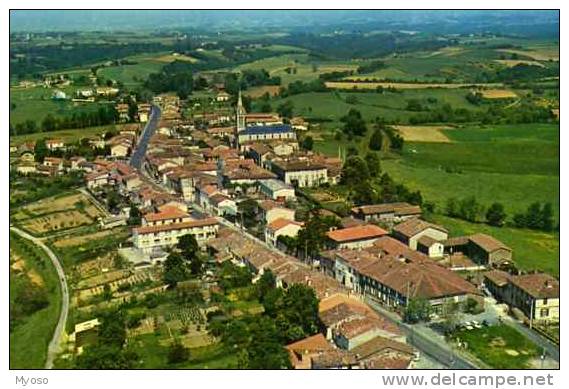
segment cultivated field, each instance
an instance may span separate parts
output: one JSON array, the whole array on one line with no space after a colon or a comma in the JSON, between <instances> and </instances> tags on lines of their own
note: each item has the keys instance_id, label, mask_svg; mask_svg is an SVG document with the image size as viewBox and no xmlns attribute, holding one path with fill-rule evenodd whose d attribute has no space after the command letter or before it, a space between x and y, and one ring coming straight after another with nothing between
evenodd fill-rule
<instances>
[{"instance_id":1,"label":"cultivated field","mask_svg":"<svg viewBox=\"0 0 569 389\"><path fill-rule=\"evenodd\" d=\"M77 235L67 236L62 239L58 240L54 242L54 246L59 248L63 248L73 246L78 246L95 239L99 239L113 235L122 230L123 229L109 229L95 232L90 234L82 235Z\"/></svg>"},{"instance_id":2,"label":"cultivated field","mask_svg":"<svg viewBox=\"0 0 569 389\"><path fill-rule=\"evenodd\" d=\"M82 226L93 224L102 214L83 194L77 193L69 195L52 197L40 200L17 210L13 216L13 220L17 222L25 229L29 231L33 234L40 234Z\"/></svg>"},{"instance_id":3,"label":"cultivated field","mask_svg":"<svg viewBox=\"0 0 569 389\"><path fill-rule=\"evenodd\" d=\"M482 89L478 92L480 92L484 98L491 99L502 99L517 98L518 96L516 93L510 90L502 89Z\"/></svg>"},{"instance_id":4,"label":"cultivated field","mask_svg":"<svg viewBox=\"0 0 569 389\"><path fill-rule=\"evenodd\" d=\"M447 143L451 142L451 141L442 130L449 130L453 127L443 126L394 126L405 140L411 142L424 142Z\"/></svg>"},{"instance_id":5,"label":"cultivated field","mask_svg":"<svg viewBox=\"0 0 569 389\"><path fill-rule=\"evenodd\" d=\"M549 47L543 47L545 48L523 50L505 49L501 49L497 51L513 54L516 54L521 56L528 57L536 61L559 61L559 48Z\"/></svg>"},{"instance_id":6,"label":"cultivated field","mask_svg":"<svg viewBox=\"0 0 569 389\"><path fill-rule=\"evenodd\" d=\"M533 66L545 67L546 66L541 63L536 61L524 60L496 60L496 63L497 62L508 67L513 67L522 64Z\"/></svg>"},{"instance_id":7,"label":"cultivated field","mask_svg":"<svg viewBox=\"0 0 569 389\"><path fill-rule=\"evenodd\" d=\"M168 54L166 55L160 56L155 58L155 60L159 62L170 63L176 61L181 61L193 63L198 62L198 60L197 59L190 56L185 55L181 54Z\"/></svg>"},{"instance_id":8,"label":"cultivated field","mask_svg":"<svg viewBox=\"0 0 569 389\"><path fill-rule=\"evenodd\" d=\"M392 82L347 82L340 81L336 82L326 82L325 84L327 88L334 89L362 89L366 90L369 89L373 90L379 87L385 88L404 89L424 89L435 88L452 89L472 87L499 87L503 85L499 83L487 84L471 83L473 84L465 83L414 83Z\"/></svg>"},{"instance_id":9,"label":"cultivated field","mask_svg":"<svg viewBox=\"0 0 569 389\"><path fill-rule=\"evenodd\" d=\"M272 86L260 86L256 87L246 90L243 94L246 96L253 98L258 98L266 94L267 92L270 96L274 96L278 95L281 87L282 86L276 85Z\"/></svg>"}]
</instances>

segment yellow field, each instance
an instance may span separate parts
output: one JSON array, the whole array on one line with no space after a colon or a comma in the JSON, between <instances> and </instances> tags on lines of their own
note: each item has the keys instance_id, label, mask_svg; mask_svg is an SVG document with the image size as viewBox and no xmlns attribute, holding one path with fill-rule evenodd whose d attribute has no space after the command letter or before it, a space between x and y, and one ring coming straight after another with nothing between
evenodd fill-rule
<instances>
[{"instance_id":1,"label":"yellow field","mask_svg":"<svg viewBox=\"0 0 569 389\"><path fill-rule=\"evenodd\" d=\"M427 54L423 57L426 58L438 56L443 56L447 57L456 56L456 55L461 54L467 51L467 50L461 47L445 47L441 49Z\"/></svg>"},{"instance_id":2,"label":"yellow field","mask_svg":"<svg viewBox=\"0 0 569 389\"><path fill-rule=\"evenodd\" d=\"M496 62L497 62L504 65L508 67L512 67L516 66L520 64L524 64L532 66L545 67L542 63L536 61L522 60L496 60Z\"/></svg>"},{"instance_id":3,"label":"yellow field","mask_svg":"<svg viewBox=\"0 0 569 389\"><path fill-rule=\"evenodd\" d=\"M532 58L533 60L540 61L547 61L551 60L558 61L559 59L559 48L538 48L540 49L525 50L503 49L499 49L498 51L512 54L516 54L521 55Z\"/></svg>"},{"instance_id":4,"label":"yellow field","mask_svg":"<svg viewBox=\"0 0 569 389\"><path fill-rule=\"evenodd\" d=\"M325 84L327 88L334 89L371 89L376 90L378 87L400 89L417 89L440 88L451 89L462 88L470 86L487 87L499 87L503 85L499 83L487 84L467 84L455 83L451 84L437 83L405 83L383 82L341 82L326 82Z\"/></svg>"},{"instance_id":5,"label":"yellow field","mask_svg":"<svg viewBox=\"0 0 569 389\"><path fill-rule=\"evenodd\" d=\"M452 129L452 127L442 126L393 126L398 131L405 141L414 142L448 143L452 141L441 131L443 130Z\"/></svg>"},{"instance_id":6,"label":"yellow field","mask_svg":"<svg viewBox=\"0 0 569 389\"><path fill-rule=\"evenodd\" d=\"M281 87L282 86L276 85L272 86L260 86L251 88L244 92L242 93L245 95L252 98L258 98L262 96L266 93L269 93L270 96L274 96L278 95Z\"/></svg>"},{"instance_id":7,"label":"yellow field","mask_svg":"<svg viewBox=\"0 0 569 389\"><path fill-rule=\"evenodd\" d=\"M40 200L27 206L23 208L29 213L41 215L47 213L62 211L74 208L77 202L84 201L87 206L88 201L83 194L78 193L67 196L56 198L48 198Z\"/></svg>"},{"instance_id":8,"label":"yellow field","mask_svg":"<svg viewBox=\"0 0 569 389\"><path fill-rule=\"evenodd\" d=\"M15 251L10 250L10 255L11 269L17 272L21 272L25 274L30 280L34 284L38 286L44 286L44 281L40 274L33 268L27 268L26 261L14 252Z\"/></svg>"},{"instance_id":9,"label":"yellow field","mask_svg":"<svg viewBox=\"0 0 569 389\"><path fill-rule=\"evenodd\" d=\"M114 229L98 231L91 234L82 235L66 237L55 242L53 246L60 248L73 246L77 246L92 240L100 239L106 237L110 235L115 235L119 234L124 233L124 228L117 228L119 229Z\"/></svg>"},{"instance_id":10,"label":"yellow field","mask_svg":"<svg viewBox=\"0 0 569 389\"><path fill-rule=\"evenodd\" d=\"M176 55L172 54L167 54L169 55L165 55L158 57L157 56L154 60L159 61L157 62L169 63L173 62L177 60L179 61L183 61L193 63L195 63L199 61L195 58L181 54Z\"/></svg>"},{"instance_id":11,"label":"yellow field","mask_svg":"<svg viewBox=\"0 0 569 389\"><path fill-rule=\"evenodd\" d=\"M483 89L485 90L480 90L480 92L484 98L491 99L517 98L518 96L516 93L510 90L500 89Z\"/></svg>"}]
</instances>

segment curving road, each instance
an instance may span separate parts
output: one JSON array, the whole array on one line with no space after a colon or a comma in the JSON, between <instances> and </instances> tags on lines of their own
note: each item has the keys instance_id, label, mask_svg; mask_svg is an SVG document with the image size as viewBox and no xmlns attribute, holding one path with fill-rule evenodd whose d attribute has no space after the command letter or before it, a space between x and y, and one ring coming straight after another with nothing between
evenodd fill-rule
<instances>
[{"instance_id":1,"label":"curving road","mask_svg":"<svg viewBox=\"0 0 569 389\"><path fill-rule=\"evenodd\" d=\"M67 319L69 307L69 296L65 274L58 257L53 253L51 249L44 244L41 240L11 225L10 230L22 237L33 242L33 243L41 248L47 254L56 270L59 279L61 292L61 306L59 319L51 340L49 344L45 366L46 369L51 369L56 355L59 351L62 343L62 338L65 331L65 326Z\"/></svg>"}]
</instances>

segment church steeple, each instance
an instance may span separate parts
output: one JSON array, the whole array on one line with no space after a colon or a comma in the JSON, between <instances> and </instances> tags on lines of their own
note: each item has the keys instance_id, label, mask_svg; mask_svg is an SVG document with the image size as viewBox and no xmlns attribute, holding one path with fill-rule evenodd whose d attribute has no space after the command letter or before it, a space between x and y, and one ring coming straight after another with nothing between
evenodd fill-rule
<instances>
[{"instance_id":1,"label":"church steeple","mask_svg":"<svg viewBox=\"0 0 569 389\"><path fill-rule=\"evenodd\" d=\"M238 99L236 110L236 117L237 121L236 125L237 129L237 132L243 131L246 127L245 121L246 111L243 106L242 99L241 90L239 90Z\"/></svg>"}]
</instances>

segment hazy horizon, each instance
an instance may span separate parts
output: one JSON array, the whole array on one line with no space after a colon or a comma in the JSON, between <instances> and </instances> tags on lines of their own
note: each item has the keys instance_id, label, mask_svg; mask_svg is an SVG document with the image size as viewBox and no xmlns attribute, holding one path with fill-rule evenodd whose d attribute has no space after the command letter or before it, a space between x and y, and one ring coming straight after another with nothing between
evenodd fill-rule
<instances>
[{"instance_id":1,"label":"hazy horizon","mask_svg":"<svg viewBox=\"0 0 569 389\"><path fill-rule=\"evenodd\" d=\"M496 31L502 33L526 35L526 26L535 26L540 33L553 34L558 30L559 14L558 10L524 10L514 11L492 10L289 10L281 11L277 10L11 10L10 15L10 33L25 32L118 31L170 31L178 29L227 30L242 30L267 28L296 29L301 28L306 30L337 26L367 29L382 27L393 29L415 27L419 31L441 30L450 33Z\"/></svg>"}]
</instances>

